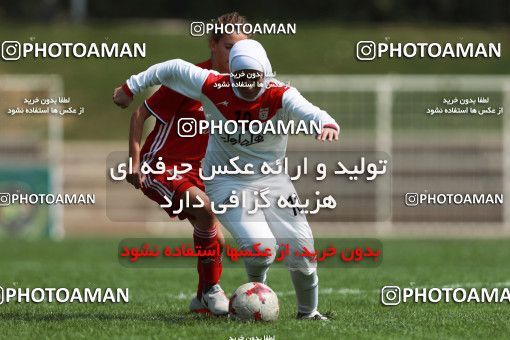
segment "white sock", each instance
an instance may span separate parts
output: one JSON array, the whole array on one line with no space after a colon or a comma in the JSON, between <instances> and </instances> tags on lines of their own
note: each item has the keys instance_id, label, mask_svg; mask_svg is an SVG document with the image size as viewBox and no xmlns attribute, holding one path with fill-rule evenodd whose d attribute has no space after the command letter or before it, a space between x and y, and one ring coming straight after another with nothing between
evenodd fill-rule
<instances>
[{"instance_id":1,"label":"white sock","mask_svg":"<svg viewBox=\"0 0 510 340\"><path fill-rule=\"evenodd\" d=\"M311 275L307 275L298 270L296 271L292 271L290 272L292 280L295 290L297 299L298 311L300 313L308 314L312 313L316 311L318 306L318 276L315 270Z\"/></svg>"}]
</instances>

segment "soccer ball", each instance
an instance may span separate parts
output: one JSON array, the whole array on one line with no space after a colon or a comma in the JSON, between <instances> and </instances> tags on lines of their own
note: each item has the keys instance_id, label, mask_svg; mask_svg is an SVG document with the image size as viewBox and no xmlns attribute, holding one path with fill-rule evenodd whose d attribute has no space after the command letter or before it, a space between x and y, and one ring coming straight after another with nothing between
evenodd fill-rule
<instances>
[{"instance_id":1,"label":"soccer ball","mask_svg":"<svg viewBox=\"0 0 510 340\"><path fill-rule=\"evenodd\" d=\"M252 282L241 285L235 292L231 298L229 304L229 316L235 319L246 321L274 321L278 318L279 310L278 298L271 288L261 283L253 282Z\"/></svg>"}]
</instances>

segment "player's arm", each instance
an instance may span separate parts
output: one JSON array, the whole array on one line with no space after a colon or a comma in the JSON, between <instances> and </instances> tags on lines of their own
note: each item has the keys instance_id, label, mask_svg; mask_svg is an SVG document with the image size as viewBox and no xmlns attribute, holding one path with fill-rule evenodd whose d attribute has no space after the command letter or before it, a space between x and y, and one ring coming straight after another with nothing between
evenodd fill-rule
<instances>
[{"instance_id":1,"label":"player's arm","mask_svg":"<svg viewBox=\"0 0 510 340\"><path fill-rule=\"evenodd\" d=\"M312 104L299 93L296 89L291 87L283 94L282 103L283 109L294 119L303 120L308 122L311 121L322 122L322 131L317 137L318 140L323 141L327 140L331 142L333 139L338 140L340 128L334 119L325 111Z\"/></svg>"},{"instance_id":2,"label":"player's arm","mask_svg":"<svg viewBox=\"0 0 510 340\"><path fill-rule=\"evenodd\" d=\"M145 71L130 77L123 86L116 88L113 95L113 99L114 103L123 108L127 107L132 102L133 96L151 86L158 85L164 85L187 97L200 101L202 87L207 77L211 71L203 69L188 62L178 59L174 59L151 66Z\"/></svg>"},{"instance_id":3,"label":"player's arm","mask_svg":"<svg viewBox=\"0 0 510 340\"><path fill-rule=\"evenodd\" d=\"M133 173L127 175L127 181L133 185L137 189L141 188L143 181L143 177L140 171L140 159L141 141L143 130L144 124L150 114L144 105L142 105L131 115L129 138L129 155L132 160L133 169Z\"/></svg>"}]
</instances>

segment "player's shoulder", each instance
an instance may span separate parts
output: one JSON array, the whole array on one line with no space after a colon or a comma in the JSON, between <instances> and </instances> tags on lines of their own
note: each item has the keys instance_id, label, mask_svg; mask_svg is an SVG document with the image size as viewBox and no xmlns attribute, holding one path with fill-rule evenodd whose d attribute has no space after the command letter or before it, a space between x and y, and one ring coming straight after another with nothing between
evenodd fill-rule
<instances>
[{"instance_id":1,"label":"player's shoulder","mask_svg":"<svg viewBox=\"0 0 510 340\"><path fill-rule=\"evenodd\" d=\"M202 88L204 92L207 92L212 89L217 90L226 89L224 88L230 87L230 79L229 74L225 74L214 71L211 71L207 77L204 83Z\"/></svg>"},{"instance_id":2,"label":"player's shoulder","mask_svg":"<svg viewBox=\"0 0 510 340\"><path fill-rule=\"evenodd\" d=\"M176 102L181 102L184 100L190 99L162 84L159 89L151 96L150 101ZM212 68L212 63L210 59L206 60L194 65L209 70L213 74L218 73L210 69Z\"/></svg>"},{"instance_id":3,"label":"player's shoulder","mask_svg":"<svg viewBox=\"0 0 510 340\"><path fill-rule=\"evenodd\" d=\"M210 59L207 60L202 62L195 65L205 70L209 73L207 78L211 77L215 77L221 74L215 70L212 69L212 63Z\"/></svg>"},{"instance_id":4,"label":"player's shoulder","mask_svg":"<svg viewBox=\"0 0 510 340\"><path fill-rule=\"evenodd\" d=\"M164 85L161 85L151 96L148 100L148 102L154 102L156 101L169 103L171 102L182 101L185 97L179 93L175 91Z\"/></svg>"},{"instance_id":5,"label":"player's shoulder","mask_svg":"<svg viewBox=\"0 0 510 340\"><path fill-rule=\"evenodd\" d=\"M266 95L273 97L277 97L282 98L285 93L289 91L289 90L294 91L295 89L288 84L281 81L275 78L273 78L268 81L267 81L265 85L266 87Z\"/></svg>"},{"instance_id":6,"label":"player's shoulder","mask_svg":"<svg viewBox=\"0 0 510 340\"><path fill-rule=\"evenodd\" d=\"M211 70L212 68L212 63L211 59L208 59L208 60L200 62L201 63L194 64L197 66L204 69Z\"/></svg>"}]
</instances>

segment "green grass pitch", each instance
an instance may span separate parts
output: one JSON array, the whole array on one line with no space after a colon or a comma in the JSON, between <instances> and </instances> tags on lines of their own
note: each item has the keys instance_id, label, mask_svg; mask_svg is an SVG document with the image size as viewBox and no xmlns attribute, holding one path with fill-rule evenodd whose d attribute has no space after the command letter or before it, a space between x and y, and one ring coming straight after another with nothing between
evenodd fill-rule
<instances>
[{"instance_id":1,"label":"green grass pitch","mask_svg":"<svg viewBox=\"0 0 510 340\"><path fill-rule=\"evenodd\" d=\"M281 311L279 321L272 323L242 323L223 318L192 315L187 311L189 299L195 290L196 278L195 269L135 269L122 267L117 260L117 240L72 240L55 243L48 241L30 242L0 241L0 285L4 287L129 287L131 300L126 304L68 304L46 303L37 304L13 303L0 305L0 337L55 338L153 338L222 339L273 336L277 339L382 338L444 338L507 337L510 332L510 304L443 303L433 304L405 304L394 307L385 307L380 302L380 288L385 285L440 287L447 285L470 287L510 286L510 267L508 263L509 240L402 240L383 240L384 256L382 265L377 268L320 270L320 311L331 314L333 319L328 323L295 320L295 299L286 269L276 269L269 272L269 284L279 295ZM245 280L244 270L231 268L224 271L221 284L229 295Z\"/></svg>"}]
</instances>

